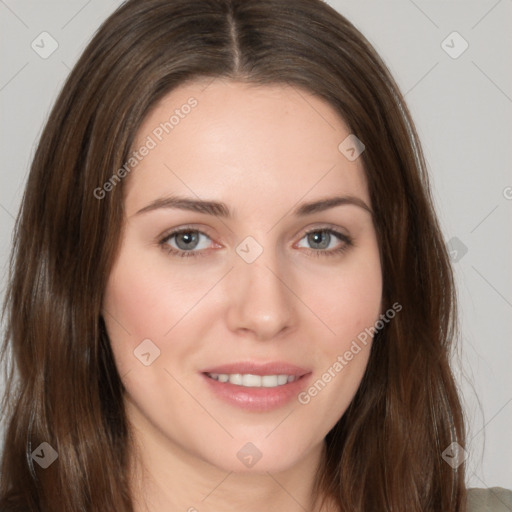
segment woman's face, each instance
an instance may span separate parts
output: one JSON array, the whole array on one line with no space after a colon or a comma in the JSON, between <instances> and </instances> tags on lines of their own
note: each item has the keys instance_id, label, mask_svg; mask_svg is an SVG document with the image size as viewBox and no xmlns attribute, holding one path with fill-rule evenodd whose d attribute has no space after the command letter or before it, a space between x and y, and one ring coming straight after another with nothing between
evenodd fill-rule
<instances>
[{"instance_id":1,"label":"woman's face","mask_svg":"<svg viewBox=\"0 0 512 512\"><path fill-rule=\"evenodd\" d=\"M355 159L348 140L337 148L351 133L330 105L303 90L282 85L256 87L236 82L216 80L209 84L194 82L172 91L151 111L138 132L125 189L125 222L121 246L105 291L103 313L119 373L126 388L127 415L144 442L163 454L178 454L230 471L277 471L289 468L322 447L323 438L345 412L359 385L368 362L371 340L366 329L374 326L381 312L382 281L378 245L370 211L371 204L360 157Z\"/></svg>"}]
</instances>

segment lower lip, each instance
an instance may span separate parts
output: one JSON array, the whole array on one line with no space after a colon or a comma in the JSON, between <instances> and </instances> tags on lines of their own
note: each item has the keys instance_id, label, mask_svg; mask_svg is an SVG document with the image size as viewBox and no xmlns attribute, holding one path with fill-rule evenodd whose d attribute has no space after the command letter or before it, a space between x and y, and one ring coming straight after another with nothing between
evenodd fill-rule
<instances>
[{"instance_id":1,"label":"lower lip","mask_svg":"<svg viewBox=\"0 0 512 512\"><path fill-rule=\"evenodd\" d=\"M228 382L224 383L211 378L203 373L202 375L213 392L217 396L224 401L239 408L256 412L264 412L273 410L284 406L296 398L304 387L311 374L304 375L295 381L279 386L271 388L261 387L246 387L233 384Z\"/></svg>"}]
</instances>

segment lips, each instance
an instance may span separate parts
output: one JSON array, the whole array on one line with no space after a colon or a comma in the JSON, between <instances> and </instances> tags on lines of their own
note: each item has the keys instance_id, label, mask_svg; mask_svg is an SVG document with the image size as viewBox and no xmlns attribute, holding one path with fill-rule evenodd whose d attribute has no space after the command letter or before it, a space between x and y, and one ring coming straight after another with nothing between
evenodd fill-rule
<instances>
[{"instance_id":1,"label":"lips","mask_svg":"<svg viewBox=\"0 0 512 512\"><path fill-rule=\"evenodd\" d=\"M270 375L290 375L299 378L311 372L311 370L307 369L291 364L283 362L257 363L251 362L238 362L208 368L202 371L202 373L209 374L249 374L261 376Z\"/></svg>"},{"instance_id":2,"label":"lips","mask_svg":"<svg viewBox=\"0 0 512 512\"><path fill-rule=\"evenodd\" d=\"M274 410L291 402L307 384L311 375L311 370L283 362L259 363L247 362L240 362L210 367L201 372L202 376L211 392L218 398L234 407L256 412L264 412ZM276 376L279 376L279 382L275 382ZM252 383L260 379L259 383ZM226 380L227 375L231 378ZM247 377L251 382L247 382Z\"/></svg>"}]
</instances>

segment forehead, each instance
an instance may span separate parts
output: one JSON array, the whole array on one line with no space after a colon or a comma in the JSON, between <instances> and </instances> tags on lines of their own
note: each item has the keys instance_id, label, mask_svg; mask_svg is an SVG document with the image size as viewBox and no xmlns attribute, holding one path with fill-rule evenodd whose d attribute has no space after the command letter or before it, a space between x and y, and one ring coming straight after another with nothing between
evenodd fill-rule
<instances>
[{"instance_id":1,"label":"forehead","mask_svg":"<svg viewBox=\"0 0 512 512\"><path fill-rule=\"evenodd\" d=\"M293 205L304 197L317 197L334 193L353 194L369 202L362 160L349 161L338 149L339 144L350 135L350 130L334 109L325 101L298 87L286 85L256 85L217 79L213 81L188 83L167 94L151 111L141 125L133 147L134 152L147 146L130 173L126 188L126 209L128 214L159 195L179 193L202 198L220 199L231 204L262 209L275 207L276 203Z\"/></svg>"}]
</instances>

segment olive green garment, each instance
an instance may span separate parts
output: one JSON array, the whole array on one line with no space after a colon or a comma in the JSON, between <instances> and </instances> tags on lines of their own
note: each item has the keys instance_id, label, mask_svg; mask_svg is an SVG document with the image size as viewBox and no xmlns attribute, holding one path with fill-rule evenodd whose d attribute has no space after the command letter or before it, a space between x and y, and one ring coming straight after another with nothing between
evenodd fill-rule
<instances>
[{"instance_id":1,"label":"olive green garment","mask_svg":"<svg viewBox=\"0 0 512 512\"><path fill-rule=\"evenodd\" d=\"M468 489L468 512L512 512L512 490L505 489L500 487L495 487L491 488L474 488Z\"/></svg>"}]
</instances>

